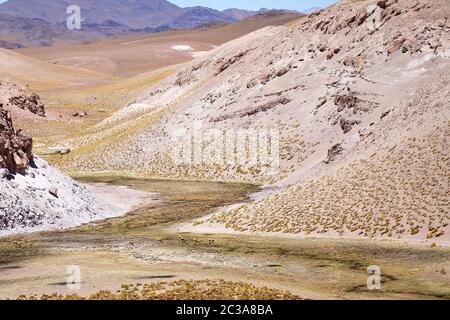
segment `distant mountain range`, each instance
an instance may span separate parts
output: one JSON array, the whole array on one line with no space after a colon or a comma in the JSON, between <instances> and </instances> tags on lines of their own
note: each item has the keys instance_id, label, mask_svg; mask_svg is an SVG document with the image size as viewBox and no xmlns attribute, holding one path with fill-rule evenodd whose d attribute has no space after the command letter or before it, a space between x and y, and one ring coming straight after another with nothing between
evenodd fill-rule
<instances>
[{"instance_id":1,"label":"distant mountain range","mask_svg":"<svg viewBox=\"0 0 450 320\"><path fill-rule=\"evenodd\" d=\"M219 11L203 7L196 7L182 8L164 0L82 0L77 2L81 9L83 25L101 25L108 21L113 21L116 23L132 29L157 28L162 26L175 27L175 26L189 28L195 23L200 24L207 22L232 22L237 20ZM69 6L74 4L74 0L10 0L0 5L0 11L11 16L32 19L38 18L53 24L61 24L65 22L67 18L66 10Z\"/></svg>"},{"instance_id":2,"label":"distant mountain range","mask_svg":"<svg viewBox=\"0 0 450 320\"><path fill-rule=\"evenodd\" d=\"M256 15L266 13L272 11L276 11L280 12L280 11L292 13L298 13L298 12L290 10L272 10L265 8L263 8L258 11L251 11L240 9L234 8L233 8L222 11L222 13L236 20L243 20Z\"/></svg>"},{"instance_id":3,"label":"distant mountain range","mask_svg":"<svg viewBox=\"0 0 450 320\"><path fill-rule=\"evenodd\" d=\"M49 46L60 40L72 40L81 41L103 36L120 35L136 33L149 33L175 29L192 28L213 23L233 23L271 10L250 11L239 9L231 9L220 11L201 6L182 8L164 0L80 0L76 2L81 7L82 23L82 31L70 31L64 26L67 18L66 9L73 4L73 0L10 0L0 5L0 47L9 48L15 48L25 46Z\"/></svg>"}]
</instances>

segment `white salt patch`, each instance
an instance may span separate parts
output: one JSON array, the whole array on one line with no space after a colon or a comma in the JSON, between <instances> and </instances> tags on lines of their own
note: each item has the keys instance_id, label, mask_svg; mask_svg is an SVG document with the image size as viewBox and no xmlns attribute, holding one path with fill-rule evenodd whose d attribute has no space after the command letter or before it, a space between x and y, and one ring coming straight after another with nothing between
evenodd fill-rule
<instances>
[{"instance_id":1,"label":"white salt patch","mask_svg":"<svg viewBox=\"0 0 450 320\"><path fill-rule=\"evenodd\" d=\"M193 51L193 48L191 46L187 45L176 45L171 47L173 48L171 49L178 51Z\"/></svg>"},{"instance_id":2,"label":"white salt patch","mask_svg":"<svg viewBox=\"0 0 450 320\"><path fill-rule=\"evenodd\" d=\"M11 181L0 177L0 237L18 233L70 228L93 221L120 216L128 212L146 197L146 193L118 187L109 187L109 190L105 190L106 186L87 189L84 185L78 183L55 168L51 167L48 163L38 157L34 157L37 168L29 168L26 177L18 174ZM115 201L113 194L121 195ZM51 194L56 191L56 196ZM95 191L99 193L98 198Z\"/></svg>"}]
</instances>

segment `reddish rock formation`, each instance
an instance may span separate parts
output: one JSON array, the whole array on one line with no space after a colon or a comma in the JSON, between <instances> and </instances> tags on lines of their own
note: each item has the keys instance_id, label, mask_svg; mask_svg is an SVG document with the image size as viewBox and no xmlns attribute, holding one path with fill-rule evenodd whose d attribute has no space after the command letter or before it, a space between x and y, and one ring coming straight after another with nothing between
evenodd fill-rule
<instances>
[{"instance_id":1,"label":"reddish rock formation","mask_svg":"<svg viewBox=\"0 0 450 320\"><path fill-rule=\"evenodd\" d=\"M32 113L45 118L45 107L39 96L31 91L28 87L9 83L4 81L0 81L0 103L3 103L5 109L14 110L14 108L18 108Z\"/></svg>"},{"instance_id":2,"label":"reddish rock formation","mask_svg":"<svg viewBox=\"0 0 450 320\"><path fill-rule=\"evenodd\" d=\"M24 175L29 165L33 163L32 144L32 138L27 136L20 130L15 131L13 127L12 120L9 112L3 109L3 105L0 105L0 168L5 168L12 174L19 173Z\"/></svg>"}]
</instances>

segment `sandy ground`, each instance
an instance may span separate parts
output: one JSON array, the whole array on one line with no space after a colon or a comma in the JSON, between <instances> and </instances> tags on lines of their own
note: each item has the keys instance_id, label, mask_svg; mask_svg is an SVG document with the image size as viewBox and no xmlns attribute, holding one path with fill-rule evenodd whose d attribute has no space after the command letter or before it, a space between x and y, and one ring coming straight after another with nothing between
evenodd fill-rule
<instances>
[{"instance_id":1,"label":"sandy ground","mask_svg":"<svg viewBox=\"0 0 450 320\"><path fill-rule=\"evenodd\" d=\"M158 194L142 191L132 189L126 186L115 186L102 183L91 183L89 184L85 184L86 188L91 192L99 199L115 207L120 208L121 215L124 215L141 206L146 205L155 204L159 202Z\"/></svg>"}]
</instances>

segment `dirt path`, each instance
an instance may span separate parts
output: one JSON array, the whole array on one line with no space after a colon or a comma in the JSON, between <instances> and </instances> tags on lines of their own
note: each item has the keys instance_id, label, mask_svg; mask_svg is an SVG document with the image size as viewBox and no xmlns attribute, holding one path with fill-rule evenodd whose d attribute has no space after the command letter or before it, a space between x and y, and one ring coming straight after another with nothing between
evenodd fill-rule
<instances>
[{"instance_id":1,"label":"dirt path","mask_svg":"<svg viewBox=\"0 0 450 320\"><path fill-rule=\"evenodd\" d=\"M93 181L128 187L160 196L160 203L150 203L126 216L83 226L71 231L42 233L0 239L0 298L13 298L22 295L61 293L86 295L101 290L118 290L122 284L148 283L186 279L184 280L220 279L244 282L289 291L304 298L349 299L384 298L423 298L427 299L450 298L450 249L360 240L294 239L240 235L183 233L174 233L174 225L204 216L220 207L245 200L248 193L257 191L256 186L202 182L185 182L98 177L84 181ZM371 291L367 289L367 266L379 265L382 275L382 290ZM68 266L79 266L81 273L81 289L71 291L66 285Z\"/></svg>"}]
</instances>

